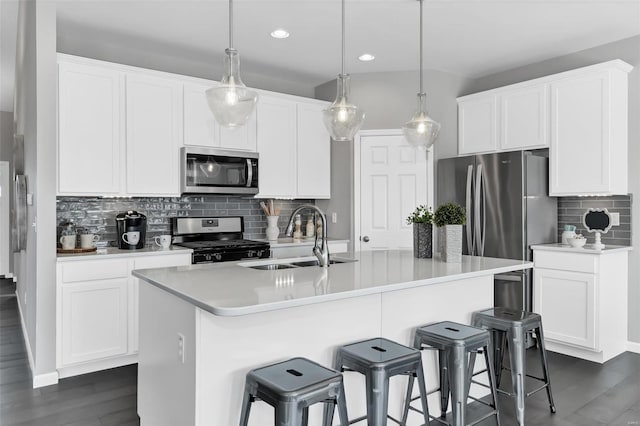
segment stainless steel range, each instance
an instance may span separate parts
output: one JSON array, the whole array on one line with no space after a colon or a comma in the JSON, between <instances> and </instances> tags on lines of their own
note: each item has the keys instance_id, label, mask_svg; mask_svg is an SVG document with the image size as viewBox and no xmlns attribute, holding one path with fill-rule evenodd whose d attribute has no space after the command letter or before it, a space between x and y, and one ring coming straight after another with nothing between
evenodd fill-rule
<instances>
[{"instance_id":1,"label":"stainless steel range","mask_svg":"<svg viewBox=\"0 0 640 426\"><path fill-rule=\"evenodd\" d=\"M270 257L270 246L268 242L243 239L244 224L243 217L181 217L172 219L172 226L173 244L193 249L192 264L232 261L245 259L266 258Z\"/></svg>"}]
</instances>

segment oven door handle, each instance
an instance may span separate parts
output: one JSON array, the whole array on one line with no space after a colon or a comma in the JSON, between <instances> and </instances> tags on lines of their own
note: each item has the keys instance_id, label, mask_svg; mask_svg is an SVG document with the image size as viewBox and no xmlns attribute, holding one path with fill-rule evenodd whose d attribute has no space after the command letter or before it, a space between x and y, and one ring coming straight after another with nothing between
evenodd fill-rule
<instances>
[{"instance_id":1,"label":"oven door handle","mask_svg":"<svg viewBox=\"0 0 640 426\"><path fill-rule=\"evenodd\" d=\"M250 159L246 159L247 167L247 171L246 176L247 174L247 182L246 187L251 187L253 183L253 169L252 160Z\"/></svg>"}]
</instances>

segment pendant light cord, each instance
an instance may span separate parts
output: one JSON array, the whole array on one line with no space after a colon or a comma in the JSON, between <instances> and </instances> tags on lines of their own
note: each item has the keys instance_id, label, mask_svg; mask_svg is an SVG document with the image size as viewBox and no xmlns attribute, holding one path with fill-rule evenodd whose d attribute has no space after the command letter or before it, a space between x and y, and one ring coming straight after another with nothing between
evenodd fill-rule
<instances>
[{"instance_id":1,"label":"pendant light cord","mask_svg":"<svg viewBox=\"0 0 640 426\"><path fill-rule=\"evenodd\" d=\"M346 47L345 38L345 0L342 0L342 59L341 74L345 76L345 66L346 50L345 45Z\"/></svg>"},{"instance_id":2,"label":"pendant light cord","mask_svg":"<svg viewBox=\"0 0 640 426\"><path fill-rule=\"evenodd\" d=\"M420 85L420 93L424 93L423 88L423 0L419 0L420 2L420 44L419 42L420 48L419 56L420 58Z\"/></svg>"},{"instance_id":3,"label":"pendant light cord","mask_svg":"<svg viewBox=\"0 0 640 426\"><path fill-rule=\"evenodd\" d=\"M229 0L229 48L233 50L233 0Z\"/></svg>"}]
</instances>

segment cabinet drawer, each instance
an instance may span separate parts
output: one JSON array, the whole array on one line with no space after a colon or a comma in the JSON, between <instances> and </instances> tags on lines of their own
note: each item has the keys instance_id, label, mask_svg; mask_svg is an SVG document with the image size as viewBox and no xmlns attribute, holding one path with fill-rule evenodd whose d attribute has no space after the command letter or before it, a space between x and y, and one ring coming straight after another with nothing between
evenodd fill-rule
<instances>
[{"instance_id":1,"label":"cabinet drawer","mask_svg":"<svg viewBox=\"0 0 640 426\"><path fill-rule=\"evenodd\" d=\"M597 255L593 255L569 253L565 253L554 251L548 251L534 250L534 268L541 268L588 273L594 274L598 272L598 259Z\"/></svg>"},{"instance_id":2,"label":"cabinet drawer","mask_svg":"<svg viewBox=\"0 0 640 426\"><path fill-rule=\"evenodd\" d=\"M104 259L106 260L86 261L82 261L70 263L66 263L62 265L62 281L66 283L72 282L120 278L125 278L129 276L128 264L128 260L124 259Z\"/></svg>"}]
</instances>

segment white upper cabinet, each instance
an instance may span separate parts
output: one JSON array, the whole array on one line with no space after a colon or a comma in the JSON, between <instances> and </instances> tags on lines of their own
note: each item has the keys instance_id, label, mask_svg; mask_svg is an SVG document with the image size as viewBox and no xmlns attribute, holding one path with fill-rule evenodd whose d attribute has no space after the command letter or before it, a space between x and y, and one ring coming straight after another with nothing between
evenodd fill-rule
<instances>
[{"instance_id":1,"label":"white upper cabinet","mask_svg":"<svg viewBox=\"0 0 640 426\"><path fill-rule=\"evenodd\" d=\"M238 128L228 128L223 126L219 126L219 146L224 149L241 150L256 152L257 148L257 114L255 109L254 111L245 125Z\"/></svg>"},{"instance_id":2,"label":"white upper cabinet","mask_svg":"<svg viewBox=\"0 0 640 426\"><path fill-rule=\"evenodd\" d=\"M180 195L179 180L179 149L181 145L182 131L181 84L174 80L141 74L128 73L126 80L126 135L127 193L131 195L151 195L176 196Z\"/></svg>"},{"instance_id":3,"label":"white upper cabinet","mask_svg":"<svg viewBox=\"0 0 640 426\"><path fill-rule=\"evenodd\" d=\"M500 149L505 150L513 150L549 147L549 87L546 83L529 87L523 87L507 90L500 94Z\"/></svg>"},{"instance_id":4,"label":"white upper cabinet","mask_svg":"<svg viewBox=\"0 0 640 426\"><path fill-rule=\"evenodd\" d=\"M627 75L632 67L620 61L615 61L607 66L585 71L569 78L562 79L551 84L551 138L550 161L550 196L601 194L626 194L628 190L627 155L627 142L628 88Z\"/></svg>"},{"instance_id":5,"label":"white upper cabinet","mask_svg":"<svg viewBox=\"0 0 640 426\"><path fill-rule=\"evenodd\" d=\"M458 100L458 125L459 143L458 147L459 155L478 153L495 152L498 148L498 134L497 130L498 126L497 103L496 95L488 96L475 96L467 97Z\"/></svg>"},{"instance_id":6,"label":"white upper cabinet","mask_svg":"<svg viewBox=\"0 0 640 426\"><path fill-rule=\"evenodd\" d=\"M59 77L58 98L59 121L58 128L58 195L118 195L121 191L121 180L120 157L123 146L123 113L124 73L98 66L62 62L58 68Z\"/></svg>"},{"instance_id":7,"label":"white upper cabinet","mask_svg":"<svg viewBox=\"0 0 640 426\"><path fill-rule=\"evenodd\" d=\"M331 141L330 136L323 122L322 112L326 108L326 104L314 103L298 103L297 110L297 198L304 198L315 199L330 198L331 193L330 182L330 145Z\"/></svg>"},{"instance_id":8,"label":"white upper cabinet","mask_svg":"<svg viewBox=\"0 0 640 426\"><path fill-rule=\"evenodd\" d=\"M550 196L558 196L626 194L628 190L628 122L628 74L633 67L620 60L611 61L458 98L459 155L550 147Z\"/></svg>"},{"instance_id":9,"label":"white upper cabinet","mask_svg":"<svg viewBox=\"0 0 640 426\"><path fill-rule=\"evenodd\" d=\"M266 198L278 197L283 198L291 198L295 195L296 187L296 171L297 167L296 146L296 104L286 99L264 95L260 95L257 107L257 117L259 164L259 197Z\"/></svg>"},{"instance_id":10,"label":"white upper cabinet","mask_svg":"<svg viewBox=\"0 0 640 426\"><path fill-rule=\"evenodd\" d=\"M183 92L184 139L183 141L184 145L193 146L216 147L220 147L219 134L219 126L209 108L204 92L212 86L188 83L184 83Z\"/></svg>"}]
</instances>

